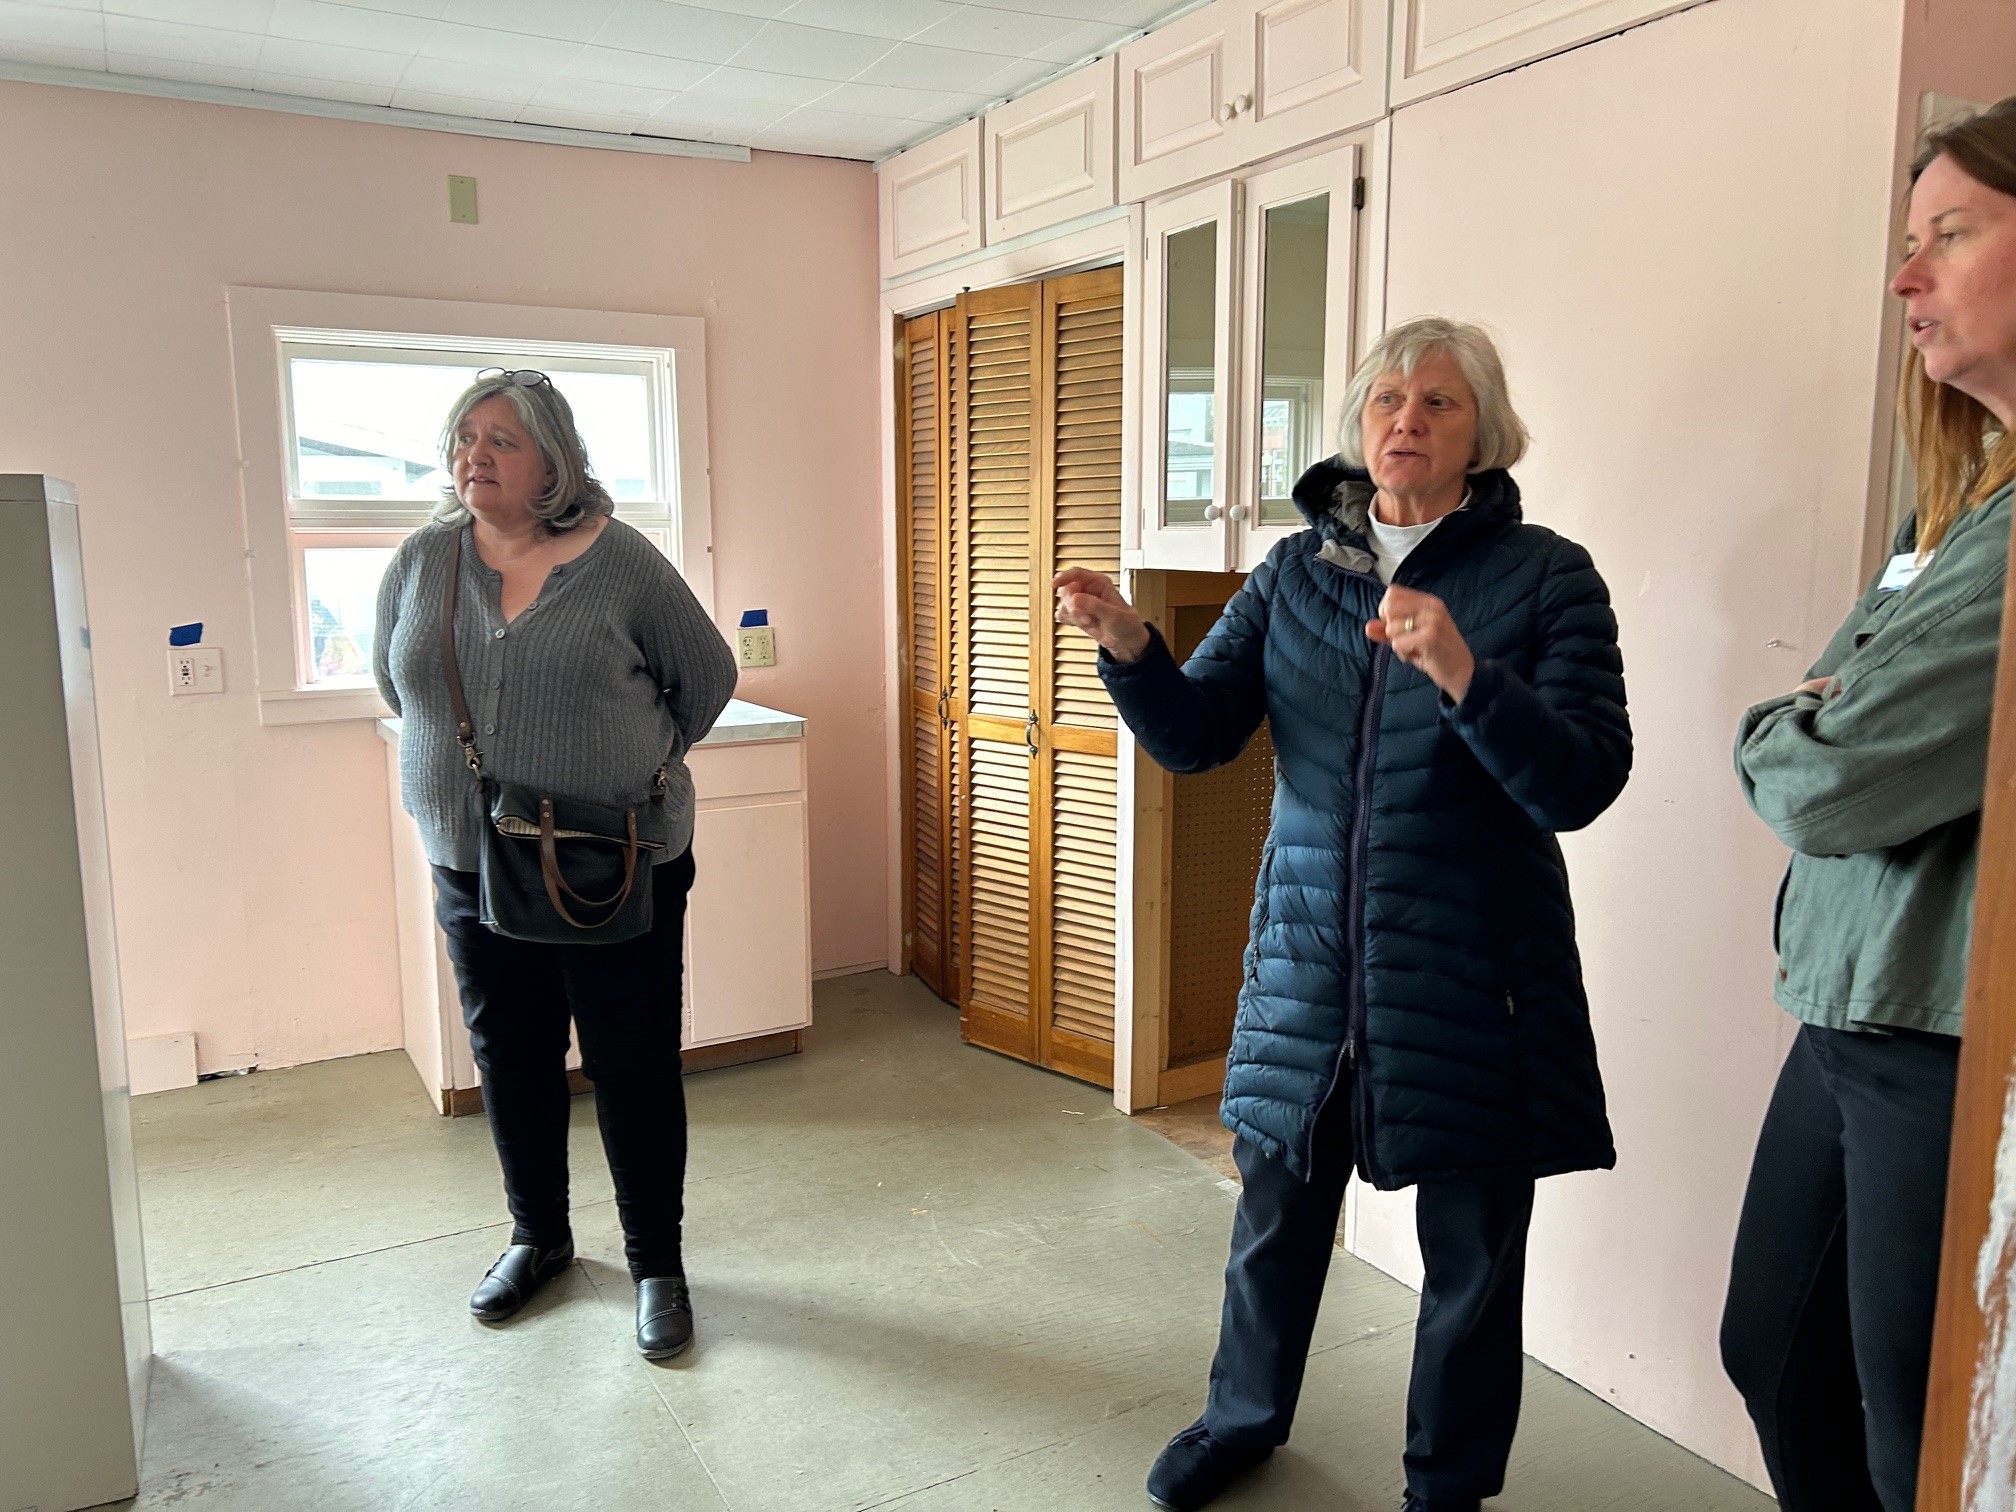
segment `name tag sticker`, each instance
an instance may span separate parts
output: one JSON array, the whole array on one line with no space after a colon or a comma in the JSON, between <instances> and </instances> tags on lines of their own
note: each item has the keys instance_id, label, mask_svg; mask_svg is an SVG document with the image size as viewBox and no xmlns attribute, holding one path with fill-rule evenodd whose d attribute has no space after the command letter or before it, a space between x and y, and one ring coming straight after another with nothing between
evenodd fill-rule
<instances>
[{"instance_id":1,"label":"name tag sticker","mask_svg":"<svg viewBox=\"0 0 2016 1512\"><path fill-rule=\"evenodd\" d=\"M1903 553L1892 557L1878 585L1878 592L1898 591L1908 587L1930 562L1929 556L1922 561L1916 553Z\"/></svg>"}]
</instances>

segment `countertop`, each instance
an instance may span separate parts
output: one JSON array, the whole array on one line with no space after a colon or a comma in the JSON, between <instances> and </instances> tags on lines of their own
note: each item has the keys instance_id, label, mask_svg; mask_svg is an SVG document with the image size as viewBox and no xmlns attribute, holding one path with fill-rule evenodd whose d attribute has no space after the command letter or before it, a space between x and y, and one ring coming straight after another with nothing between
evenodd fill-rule
<instances>
[{"instance_id":1,"label":"countertop","mask_svg":"<svg viewBox=\"0 0 2016 1512\"><path fill-rule=\"evenodd\" d=\"M806 723L802 717L732 698L709 734L696 744L696 748L755 742L803 738ZM376 722L382 735L389 743L397 745L403 721L398 718L384 718Z\"/></svg>"}]
</instances>

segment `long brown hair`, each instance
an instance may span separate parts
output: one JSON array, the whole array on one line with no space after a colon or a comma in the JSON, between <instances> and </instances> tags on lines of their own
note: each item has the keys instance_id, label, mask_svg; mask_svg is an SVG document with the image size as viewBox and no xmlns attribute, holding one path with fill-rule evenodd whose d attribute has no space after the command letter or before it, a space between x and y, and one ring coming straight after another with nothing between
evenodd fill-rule
<instances>
[{"instance_id":1,"label":"long brown hair","mask_svg":"<svg viewBox=\"0 0 2016 1512\"><path fill-rule=\"evenodd\" d=\"M1926 375L1921 354L1913 349L1902 374L1899 401L1900 420L1917 470L1917 549L1922 553L1935 549L1962 514L1985 501L2016 478L2016 433L2002 432L1994 414L1979 401ZM1943 155L1983 186L2016 198L2016 95L1985 111L1935 129L1925 137L1910 174L1912 186L1934 161Z\"/></svg>"}]
</instances>

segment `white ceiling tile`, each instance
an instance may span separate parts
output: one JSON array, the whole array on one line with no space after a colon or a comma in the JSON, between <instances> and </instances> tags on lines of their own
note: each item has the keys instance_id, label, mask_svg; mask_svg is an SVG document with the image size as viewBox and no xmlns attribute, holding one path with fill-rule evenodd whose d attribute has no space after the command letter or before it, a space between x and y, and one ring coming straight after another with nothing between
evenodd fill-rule
<instances>
[{"instance_id":1,"label":"white ceiling tile","mask_svg":"<svg viewBox=\"0 0 2016 1512\"><path fill-rule=\"evenodd\" d=\"M621 0L592 40L598 45L714 63L726 62L762 29L763 20L656 0Z\"/></svg>"},{"instance_id":2,"label":"white ceiling tile","mask_svg":"<svg viewBox=\"0 0 2016 1512\"><path fill-rule=\"evenodd\" d=\"M1017 59L1008 61L998 72L981 81L975 88L995 99L1018 94L1029 90L1062 72L1057 64L1038 59Z\"/></svg>"},{"instance_id":3,"label":"white ceiling tile","mask_svg":"<svg viewBox=\"0 0 2016 1512\"><path fill-rule=\"evenodd\" d=\"M151 78L215 86L249 89L255 87L256 75L251 67L235 67L150 56L108 52L107 63L110 72Z\"/></svg>"},{"instance_id":4,"label":"white ceiling tile","mask_svg":"<svg viewBox=\"0 0 2016 1512\"><path fill-rule=\"evenodd\" d=\"M99 13L20 2L16 0L0 0L0 37L10 42L45 47L103 49L105 42L104 17Z\"/></svg>"},{"instance_id":5,"label":"white ceiling tile","mask_svg":"<svg viewBox=\"0 0 2016 1512\"><path fill-rule=\"evenodd\" d=\"M810 108L802 108L779 120L771 129L773 133L803 137L816 137L855 142L879 141L903 136L915 129L915 124L902 118L891 118Z\"/></svg>"},{"instance_id":6,"label":"white ceiling tile","mask_svg":"<svg viewBox=\"0 0 2016 1512\"><path fill-rule=\"evenodd\" d=\"M1180 4L1168 0L1111 0L1100 19L1129 31L1160 25L1200 6L1206 0L1181 0Z\"/></svg>"},{"instance_id":7,"label":"white ceiling tile","mask_svg":"<svg viewBox=\"0 0 2016 1512\"><path fill-rule=\"evenodd\" d=\"M287 74L262 71L256 75L255 89L265 92L367 105L389 106L394 92L392 86L352 83L339 80L310 78Z\"/></svg>"},{"instance_id":8,"label":"white ceiling tile","mask_svg":"<svg viewBox=\"0 0 2016 1512\"><path fill-rule=\"evenodd\" d=\"M256 66L263 42L258 34L143 20L124 16L104 17L106 48L130 56L156 56L171 60L243 68Z\"/></svg>"},{"instance_id":9,"label":"white ceiling tile","mask_svg":"<svg viewBox=\"0 0 2016 1512\"><path fill-rule=\"evenodd\" d=\"M685 97L690 102L717 100L762 103L790 110L809 104L832 89L830 81L750 70L730 65L718 69L686 92Z\"/></svg>"},{"instance_id":10,"label":"white ceiling tile","mask_svg":"<svg viewBox=\"0 0 2016 1512\"><path fill-rule=\"evenodd\" d=\"M568 110L534 103L521 110L516 119L521 124L626 135L644 118L624 115L606 115L590 112Z\"/></svg>"},{"instance_id":11,"label":"white ceiling tile","mask_svg":"<svg viewBox=\"0 0 2016 1512\"><path fill-rule=\"evenodd\" d=\"M690 87L713 73L718 65L624 51L591 45L583 47L564 71L566 77L672 91Z\"/></svg>"},{"instance_id":12,"label":"white ceiling tile","mask_svg":"<svg viewBox=\"0 0 2016 1512\"><path fill-rule=\"evenodd\" d=\"M267 38L258 54L258 67L262 73L273 73L375 86L396 86L410 59L398 54L282 39Z\"/></svg>"},{"instance_id":13,"label":"white ceiling tile","mask_svg":"<svg viewBox=\"0 0 2016 1512\"><path fill-rule=\"evenodd\" d=\"M794 25L784 21L767 24L751 43L735 55L733 62L740 67L838 82L853 78L896 45L889 39Z\"/></svg>"},{"instance_id":14,"label":"white ceiling tile","mask_svg":"<svg viewBox=\"0 0 2016 1512\"><path fill-rule=\"evenodd\" d=\"M524 107L522 102L507 100L493 100L402 88L394 90L390 103L393 108L436 114L511 122Z\"/></svg>"},{"instance_id":15,"label":"white ceiling tile","mask_svg":"<svg viewBox=\"0 0 2016 1512\"><path fill-rule=\"evenodd\" d=\"M1015 11L993 10L970 7L910 39L920 44L1021 57L1033 56L1042 47L1054 45L1084 25L1079 21Z\"/></svg>"},{"instance_id":16,"label":"white ceiling tile","mask_svg":"<svg viewBox=\"0 0 2016 1512\"><path fill-rule=\"evenodd\" d=\"M530 102L545 80L536 72L492 65L464 63L442 59L422 57L412 60L398 81L400 92L414 91L489 101L508 101L521 106Z\"/></svg>"},{"instance_id":17,"label":"white ceiling tile","mask_svg":"<svg viewBox=\"0 0 2016 1512\"><path fill-rule=\"evenodd\" d=\"M796 0L782 18L793 24L847 31L901 41L957 13L962 7L947 0L876 0L871 4L858 0Z\"/></svg>"},{"instance_id":18,"label":"white ceiling tile","mask_svg":"<svg viewBox=\"0 0 2016 1512\"><path fill-rule=\"evenodd\" d=\"M103 11L103 0L33 0L33 3L40 3L47 7L95 12Z\"/></svg>"},{"instance_id":19,"label":"white ceiling tile","mask_svg":"<svg viewBox=\"0 0 2016 1512\"><path fill-rule=\"evenodd\" d=\"M970 91L982 88L987 80L1000 72L1004 61L999 55L930 47L912 43L901 43L860 74L855 82L889 84L921 89Z\"/></svg>"},{"instance_id":20,"label":"white ceiling tile","mask_svg":"<svg viewBox=\"0 0 2016 1512\"><path fill-rule=\"evenodd\" d=\"M407 54L417 50L437 23L425 19L328 3L323 0L273 0L273 16L265 31L274 38Z\"/></svg>"},{"instance_id":21,"label":"white ceiling tile","mask_svg":"<svg viewBox=\"0 0 2016 1512\"><path fill-rule=\"evenodd\" d=\"M1028 56L1059 64L1073 64L1108 50L1132 33L1103 23L1090 23L1076 28L1054 43L1030 50Z\"/></svg>"},{"instance_id":22,"label":"white ceiling tile","mask_svg":"<svg viewBox=\"0 0 2016 1512\"><path fill-rule=\"evenodd\" d=\"M577 42L588 42L614 11L618 0L449 0L441 18L454 23Z\"/></svg>"},{"instance_id":23,"label":"white ceiling tile","mask_svg":"<svg viewBox=\"0 0 2016 1512\"><path fill-rule=\"evenodd\" d=\"M440 19L446 11L448 0L329 0L329 3L341 5L351 8L434 19Z\"/></svg>"},{"instance_id":24,"label":"white ceiling tile","mask_svg":"<svg viewBox=\"0 0 2016 1512\"><path fill-rule=\"evenodd\" d=\"M789 112L789 107L767 102L718 100L701 104L689 102L683 95L655 113L652 118L654 130L669 129L674 135L704 132L713 135L763 130Z\"/></svg>"},{"instance_id":25,"label":"white ceiling tile","mask_svg":"<svg viewBox=\"0 0 2016 1512\"><path fill-rule=\"evenodd\" d=\"M968 3L983 9L1018 10L1030 13L1087 21L1102 20L1114 7L1117 0L968 0Z\"/></svg>"},{"instance_id":26,"label":"white ceiling tile","mask_svg":"<svg viewBox=\"0 0 2016 1512\"><path fill-rule=\"evenodd\" d=\"M102 8L106 13L181 24L258 33L266 31L276 0L102 0Z\"/></svg>"},{"instance_id":27,"label":"white ceiling tile","mask_svg":"<svg viewBox=\"0 0 2016 1512\"><path fill-rule=\"evenodd\" d=\"M438 23L419 48L420 56L462 63L504 66L548 76L563 74L583 49L579 42L446 23Z\"/></svg>"},{"instance_id":28,"label":"white ceiling tile","mask_svg":"<svg viewBox=\"0 0 2016 1512\"><path fill-rule=\"evenodd\" d=\"M534 96L531 104L537 107L583 114L647 118L676 98L677 91L647 89L595 81L564 79L547 80Z\"/></svg>"},{"instance_id":29,"label":"white ceiling tile","mask_svg":"<svg viewBox=\"0 0 2016 1512\"><path fill-rule=\"evenodd\" d=\"M102 48L75 47L19 42L0 37L0 61L56 68L66 68L97 72L106 70L106 54Z\"/></svg>"},{"instance_id":30,"label":"white ceiling tile","mask_svg":"<svg viewBox=\"0 0 2016 1512\"><path fill-rule=\"evenodd\" d=\"M850 82L839 85L810 103L824 109L913 120L924 116L949 121L977 112L994 98L979 94L912 89L888 85L873 85Z\"/></svg>"},{"instance_id":31,"label":"white ceiling tile","mask_svg":"<svg viewBox=\"0 0 2016 1512\"><path fill-rule=\"evenodd\" d=\"M702 7L742 16L759 18L764 20L773 19L786 13L791 7L793 0L701 0Z\"/></svg>"}]
</instances>

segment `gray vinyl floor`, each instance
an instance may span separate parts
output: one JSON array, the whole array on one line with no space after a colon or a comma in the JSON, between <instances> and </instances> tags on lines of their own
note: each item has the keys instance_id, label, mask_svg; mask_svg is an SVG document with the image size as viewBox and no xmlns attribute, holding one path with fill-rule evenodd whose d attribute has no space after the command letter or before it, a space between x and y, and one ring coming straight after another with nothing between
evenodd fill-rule
<instances>
[{"instance_id":1,"label":"gray vinyl floor","mask_svg":"<svg viewBox=\"0 0 2016 1512\"><path fill-rule=\"evenodd\" d=\"M1212 1166L1116 1112L1103 1092L960 1045L954 1015L913 981L876 973L823 983L804 1056L688 1077L693 1147L687 1236L700 1343L671 1366L647 1365L629 1344L631 1296L589 1099L575 1100L573 1149L578 1265L507 1326L486 1329L466 1315L466 1295L505 1241L498 1182L483 1120L438 1118L399 1052L208 1083L136 1102L157 1352L141 1494L129 1507L205 1512L508 1512L531 1509L823 1512L1145 1509L1141 1479L1156 1450L1200 1409L1235 1190ZM1401 1407L1411 1338L1412 1293L1340 1251L1333 1267L1294 1441L1221 1507L1391 1512L1400 1494ZM1529 1366L1526 1413L1503 1512L1748 1512L1771 1502L1539 1366Z\"/></svg>"}]
</instances>

